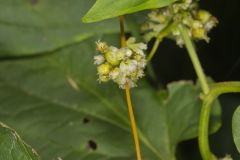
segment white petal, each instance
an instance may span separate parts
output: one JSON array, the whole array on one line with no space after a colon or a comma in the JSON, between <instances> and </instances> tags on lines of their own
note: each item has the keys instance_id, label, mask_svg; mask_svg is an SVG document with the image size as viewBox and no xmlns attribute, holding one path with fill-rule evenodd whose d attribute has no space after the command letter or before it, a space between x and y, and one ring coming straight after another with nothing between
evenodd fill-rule
<instances>
[{"instance_id":1,"label":"white petal","mask_svg":"<svg viewBox=\"0 0 240 160\"><path fill-rule=\"evenodd\" d=\"M130 57L132 55L132 51L130 49L126 49L125 53L127 57Z\"/></svg>"},{"instance_id":2,"label":"white petal","mask_svg":"<svg viewBox=\"0 0 240 160\"><path fill-rule=\"evenodd\" d=\"M136 38L134 37L130 37L129 39L128 37L127 44L131 44L136 42Z\"/></svg>"},{"instance_id":3,"label":"white petal","mask_svg":"<svg viewBox=\"0 0 240 160\"><path fill-rule=\"evenodd\" d=\"M140 49L145 50L147 49L147 45L144 43L140 43L138 44Z\"/></svg>"},{"instance_id":4,"label":"white petal","mask_svg":"<svg viewBox=\"0 0 240 160\"><path fill-rule=\"evenodd\" d=\"M105 58L101 55L96 55L98 56L94 56L94 63L95 65L99 65L103 63L105 60Z\"/></svg>"}]
</instances>

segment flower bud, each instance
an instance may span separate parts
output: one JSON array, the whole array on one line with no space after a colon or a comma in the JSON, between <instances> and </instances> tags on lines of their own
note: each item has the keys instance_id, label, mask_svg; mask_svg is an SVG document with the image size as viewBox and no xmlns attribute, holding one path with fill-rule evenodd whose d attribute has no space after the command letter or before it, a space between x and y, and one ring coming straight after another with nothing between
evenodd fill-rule
<instances>
[{"instance_id":1,"label":"flower bud","mask_svg":"<svg viewBox=\"0 0 240 160\"><path fill-rule=\"evenodd\" d=\"M121 62L120 61L118 57L116 52L114 52L108 51L105 55L106 61L113 65L117 65Z\"/></svg>"},{"instance_id":2,"label":"flower bud","mask_svg":"<svg viewBox=\"0 0 240 160\"><path fill-rule=\"evenodd\" d=\"M106 63L99 65L97 68L98 74L101 75L105 75L109 74L111 66L107 63Z\"/></svg>"},{"instance_id":3,"label":"flower bud","mask_svg":"<svg viewBox=\"0 0 240 160\"><path fill-rule=\"evenodd\" d=\"M204 10L199 10L197 14L197 18L204 23L205 23L210 19L211 15L208 11Z\"/></svg>"},{"instance_id":4,"label":"flower bud","mask_svg":"<svg viewBox=\"0 0 240 160\"><path fill-rule=\"evenodd\" d=\"M192 23L192 28L196 29L204 27L203 26L203 25L200 21L196 20L195 19Z\"/></svg>"},{"instance_id":5,"label":"flower bud","mask_svg":"<svg viewBox=\"0 0 240 160\"><path fill-rule=\"evenodd\" d=\"M106 75L99 75L99 77L98 81L102 82L106 82L110 80L110 78Z\"/></svg>"},{"instance_id":6,"label":"flower bud","mask_svg":"<svg viewBox=\"0 0 240 160\"><path fill-rule=\"evenodd\" d=\"M106 53L108 50L108 46L106 42L104 42L98 41L97 43L96 41L97 47L97 49L96 50L102 53Z\"/></svg>"},{"instance_id":7,"label":"flower bud","mask_svg":"<svg viewBox=\"0 0 240 160\"><path fill-rule=\"evenodd\" d=\"M191 31L192 37L198 39L204 39L208 41L208 36L207 38L206 32L204 28L195 28L197 29L193 28Z\"/></svg>"}]
</instances>

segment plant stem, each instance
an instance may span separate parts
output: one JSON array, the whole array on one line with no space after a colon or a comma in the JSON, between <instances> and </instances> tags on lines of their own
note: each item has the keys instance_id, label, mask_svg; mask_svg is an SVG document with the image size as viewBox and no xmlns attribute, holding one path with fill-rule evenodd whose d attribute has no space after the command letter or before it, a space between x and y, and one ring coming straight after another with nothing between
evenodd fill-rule
<instances>
[{"instance_id":1,"label":"plant stem","mask_svg":"<svg viewBox=\"0 0 240 160\"><path fill-rule=\"evenodd\" d=\"M211 108L214 98L205 98L203 101L203 105L201 109L199 127L199 146L201 155L204 160L216 160L216 157L211 153L208 138L208 130L210 115ZM199 79L202 90L204 94L204 96L208 97L208 96L211 91L209 88L206 77L203 70L198 57L193 43L190 37L189 36L187 31L184 26L180 25L179 26L179 30L182 37L184 41L189 55L192 62L197 75Z\"/></svg>"},{"instance_id":2,"label":"plant stem","mask_svg":"<svg viewBox=\"0 0 240 160\"><path fill-rule=\"evenodd\" d=\"M165 27L158 35L156 38L156 39L152 48L147 58L147 63L149 63L155 54L157 50L159 45L165 36L166 37L172 30L172 29L176 27L176 23L171 23Z\"/></svg>"},{"instance_id":3,"label":"plant stem","mask_svg":"<svg viewBox=\"0 0 240 160\"><path fill-rule=\"evenodd\" d=\"M122 16L120 16L120 26L121 40L121 47L126 47L126 39L124 27L124 17Z\"/></svg>"},{"instance_id":4,"label":"plant stem","mask_svg":"<svg viewBox=\"0 0 240 160\"><path fill-rule=\"evenodd\" d=\"M194 45L185 28L181 25L179 25L179 30L184 41L189 55L193 64L194 67L197 75L199 79L200 83L202 89L204 94L207 94L209 91L209 87L207 81L206 75L204 73L203 69L201 65L195 49Z\"/></svg>"},{"instance_id":5,"label":"plant stem","mask_svg":"<svg viewBox=\"0 0 240 160\"><path fill-rule=\"evenodd\" d=\"M127 82L126 85L126 95L128 107L130 119L131 121L132 130L134 139L136 152L137 156L137 160L141 160L141 154L139 140L137 130L137 128L134 115L132 104L131 102L130 91L128 84Z\"/></svg>"},{"instance_id":6,"label":"plant stem","mask_svg":"<svg viewBox=\"0 0 240 160\"><path fill-rule=\"evenodd\" d=\"M209 130L208 132L209 122L210 115L212 104L214 99L209 99L208 97L208 100L204 100L203 103L200 115L199 126L199 135L198 140L200 152L203 159L204 160L216 160L216 158L211 152L208 138Z\"/></svg>"},{"instance_id":7,"label":"plant stem","mask_svg":"<svg viewBox=\"0 0 240 160\"><path fill-rule=\"evenodd\" d=\"M203 100L203 105L200 116L199 133L199 137L198 137L200 152L202 156L203 160L216 160L217 158L212 154L210 149L208 137L209 119L212 106L213 103L216 98L220 95L226 93L240 92L240 82L225 82L221 83L218 83L211 86L211 89L207 95L206 94Z\"/></svg>"},{"instance_id":8,"label":"plant stem","mask_svg":"<svg viewBox=\"0 0 240 160\"><path fill-rule=\"evenodd\" d=\"M139 139L137 129L136 123L134 115L133 108L131 101L130 91L128 83L127 82L125 87L126 95L126 96L128 108L131 124L134 140L135 144L135 148L137 157L137 160L141 160L141 155ZM121 40L121 47L126 47L126 39L124 29L124 19L122 15L120 18Z\"/></svg>"}]
</instances>

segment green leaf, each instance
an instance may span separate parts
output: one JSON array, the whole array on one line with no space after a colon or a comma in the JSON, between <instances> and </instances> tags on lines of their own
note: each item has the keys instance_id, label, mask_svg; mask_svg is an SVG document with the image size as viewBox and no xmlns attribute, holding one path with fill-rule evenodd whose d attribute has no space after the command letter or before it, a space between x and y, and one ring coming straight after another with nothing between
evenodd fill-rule
<instances>
[{"instance_id":1,"label":"green leaf","mask_svg":"<svg viewBox=\"0 0 240 160\"><path fill-rule=\"evenodd\" d=\"M0 122L0 159L3 160L40 160L39 156L37 154L34 149L33 149L23 141L20 137L15 131L4 124Z\"/></svg>"},{"instance_id":2,"label":"green leaf","mask_svg":"<svg viewBox=\"0 0 240 160\"><path fill-rule=\"evenodd\" d=\"M235 144L239 152L240 152L240 105L236 110L233 116L232 126L233 132L233 136Z\"/></svg>"},{"instance_id":3,"label":"green leaf","mask_svg":"<svg viewBox=\"0 0 240 160\"><path fill-rule=\"evenodd\" d=\"M39 54L53 51L64 46L79 42L97 34L119 32L119 25L117 20L107 21L103 23L85 24L81 23L81 18L88 8L94 4L94 0L49 0L51 1L43 0L35 0L13 1L0 0L0 57Z\"/></svg>"},{"instance_id":4,"label":"green leaf","mask_svg":"<svg viewBox=\"0 0 240 160\"><path fill-rule=\"evenodd\" d=\"M48 55L24 59L10 60L5 60L0 63L0 120L6 122L17 129L28 143L34 146L43 159L51 159L55 160L59 157L68 160L74 160L78 159L85 160L130 160L135 159L135 152L125 99L124 91L119 89L116 85L111 83L101 84L97 83L96 66L92 65L95 48L95 43L96 39L92 39L73 46L67 47ZM133 104L140 133L141 149L143 153L143 159L158 160L171 160L175 159L175 152L178 142L192 138L197 137L198 124L201 102L199 97L200 89L194 86L192 83L183 81L169 84L167 94L161 94L147 84L146 80L141 80L138 88L131 90L132 94ZM220 108L218 105L213 108L211 126L212 131L216 131L220 125ZM118 41L110 37L103 37L104 40L119 43Z\"/></svg>"},{"instance_id":5,"label":"green leaf","mask_svg":"<svg viewBox=\"0 0 240 160\"><path fill-rule=\"evenodd\" d=\"M91 22L95 22L111 18L136 12L148 9L159 8L169 5L177 0L118 0L120 1L112 0L97 0L95 4L93 6L87 13L83 18L83 22L87 23Z\"/></svg>"}]
</instances>

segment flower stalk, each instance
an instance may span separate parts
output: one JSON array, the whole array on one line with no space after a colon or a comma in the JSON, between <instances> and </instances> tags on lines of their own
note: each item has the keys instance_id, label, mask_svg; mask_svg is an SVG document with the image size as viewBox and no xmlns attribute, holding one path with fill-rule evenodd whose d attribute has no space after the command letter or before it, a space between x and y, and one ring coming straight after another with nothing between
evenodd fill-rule
<instances>
[{"instance_id":1,"label":"flower stalk","mask_svg":"<svg viewBox=\"0 0 240 160\"><path fill-rule=\"evenodd\" d=\"M202 67L198 57L193 43L187 32L184 27L184 26L181 25L178 27L181 35L185 43L185 45L187 49L188 53L193 64L195 70L200 82L200 84L204 94L207 94L209 91L209 87L207 81L206 75L205 75Z\"/></svg>"},{"instance_id":2,"label":"flower stalk","mask_svg":"<svg viewBox=\"0 0 240 160\"><path fill-rule=\"evenodd\" d=\"M137 158L137 160L141 160L141 155L139 139L138 134L136 123L134 115L133 107L131 101L130 89L128 83L127 81L125 87L127 103L128 107L129 114L131 123L132 131L134 139L135 147ZM122 48L126 47L126 38L124 30L124 18L122 15L120 18L120 22L121 38L121 46Z\"/></svg>"}]
</instances>

